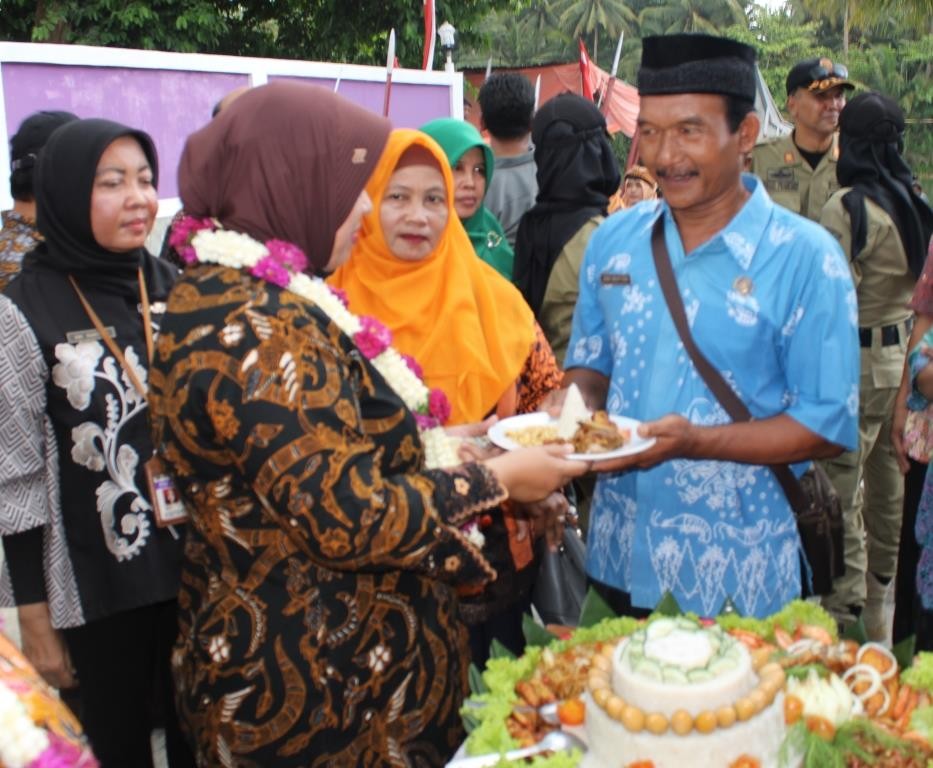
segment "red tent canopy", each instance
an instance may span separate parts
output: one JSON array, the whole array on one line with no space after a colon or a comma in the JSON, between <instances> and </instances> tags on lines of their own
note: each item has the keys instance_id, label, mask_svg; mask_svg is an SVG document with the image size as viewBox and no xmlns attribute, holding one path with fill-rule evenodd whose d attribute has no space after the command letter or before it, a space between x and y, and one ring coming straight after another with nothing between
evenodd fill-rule
<instances>
[{"instance_id":1,"label":"red tent canopy","mask_svg":"<svg viewBox=\"0 0 933 768\"><path fill-rule=\"evenodd\" d=\"M557 94L568 91L580 94L582 82L579 61L538 66L500 69L494 71L519 72L527 77L533 85L541 75L540 98L539 106ZM602 106L610 133L622 132L630 137L634 134L639 107L639 98L636 88L620 80L616 80L606 103ZM609 74L590 62L590 93L602 93L609 79ZM465 78L477 92L485 78L485 70L464 71ZM471 94L464 94L471 107L467 119L479 126L480 108Z\"/></svg>"}]
</instances>

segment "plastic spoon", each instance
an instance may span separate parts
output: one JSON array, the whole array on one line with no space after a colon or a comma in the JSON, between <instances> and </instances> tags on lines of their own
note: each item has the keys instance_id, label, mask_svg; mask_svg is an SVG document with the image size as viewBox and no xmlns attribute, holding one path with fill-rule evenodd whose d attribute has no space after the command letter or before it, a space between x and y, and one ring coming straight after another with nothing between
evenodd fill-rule
<instances>
[{"instance_id":1,"label":"plastic spoon","mask_svg":"<svg viewBox=\"0 0 933 768\"><path fill-rule=\"evenodd\" d=\"M501 754L497 753L462 758L454 760L447 764L447 768L488 768L496 765L500 760L504 759L509 761L518 760L545 752L567 751L573 749L578 749L585 752L587 746L577 737L564 731L558 730L549 733L540 741L529 747L509 751Z\"/></svg>"}]
</instances>

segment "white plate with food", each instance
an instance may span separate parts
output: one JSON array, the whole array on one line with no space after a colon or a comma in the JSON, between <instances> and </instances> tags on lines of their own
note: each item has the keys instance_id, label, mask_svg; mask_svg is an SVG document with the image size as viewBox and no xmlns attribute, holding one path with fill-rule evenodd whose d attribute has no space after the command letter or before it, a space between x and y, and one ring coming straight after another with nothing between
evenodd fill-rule
<instances>
[{"instance_id":1,"label":"white plate with food","mask_svg":"<svg viewBox=\"0 0 933 768\"><path fill-rule=\"evenodd\" d=\"M568 458L589 461L600 461L640 453L655 444L656 438L645 438L638 435L637 429L641 422L632 418L616 415L608 415L610 427L607 423L593 422L589 420L580 422L575 437L562 439L558 435L559 420L544 412L534 412L500 420L487 431L491 442L507 451L525 447L564 442L575 443L576 452L569 454ZM620 443L609 450L603 442L603 438L608 438L611 444ZM618 432L618 437L613 436L612 431ZM585 446L586 450L580 452L579 448ZM599 412L593 418L600 419Z\"/></svg>"}]
</instances>

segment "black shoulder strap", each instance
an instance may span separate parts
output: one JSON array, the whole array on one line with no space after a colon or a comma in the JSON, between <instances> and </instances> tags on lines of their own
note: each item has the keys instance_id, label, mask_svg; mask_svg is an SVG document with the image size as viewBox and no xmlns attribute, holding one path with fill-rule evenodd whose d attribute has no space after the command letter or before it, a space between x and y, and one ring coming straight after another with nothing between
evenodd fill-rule
<instances>
[{"instance_id":1,"label":"black shoulder strap","mask_svg":"<svg viewBox=\"0 0 933 768\"><path fill-rule=\"evenodd\" d=\"M664 236L663 213L654 224L651 237L652 253L661 288L676 329L697 371L734 422L752 421L753 417L747 407L725 380L720 373L708 360L697 346L690 331L682 300L673 271ZM769 465L795 512L802 512L808 508L809 503L799 482L787 464Z\"/></svg>"}]
</instances>

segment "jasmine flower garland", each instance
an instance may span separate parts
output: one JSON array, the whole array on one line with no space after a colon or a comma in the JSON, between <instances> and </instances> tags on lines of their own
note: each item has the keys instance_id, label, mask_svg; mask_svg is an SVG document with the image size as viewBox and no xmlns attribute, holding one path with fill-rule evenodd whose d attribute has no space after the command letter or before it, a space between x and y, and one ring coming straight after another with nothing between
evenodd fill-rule
<instances>
[{"instance_id":1,"label":"jasmine flower garland","mask_svg":"<svg viewBox=\"0 0 933 768\"><path fill-rule=\"evenodd\" d=\"M305 254L296 245L280 240L270 240L263 244L245 234L222 229L215 220L185 217L174 226L169 241L186 264L210 263L248 271L254 276L283 288L315 304L344 333L352 339L361 352L372 364L415 416L425 451L427 468L442 468L459 464L454 442L442 428L452 414L450 404L443 391L426 387L420 368L412 358L401 354L391 346L392 332L375 318L355 315L349 311L345 297L318 278L305 274L308 263Z\"/></svg>"},{"instance_id":2,"label":"jasmine flower garland","mask_svg":"<svg viewBox=\"0 0 933 768\"><path fill-rule=\"evenodd\" d=\"M68 743L53 731L36 725L27 707L14 690L15 682L0 680L0 764L6 768L97 768L98 763L89 752Z\"/></svg>"}]
</instances>

